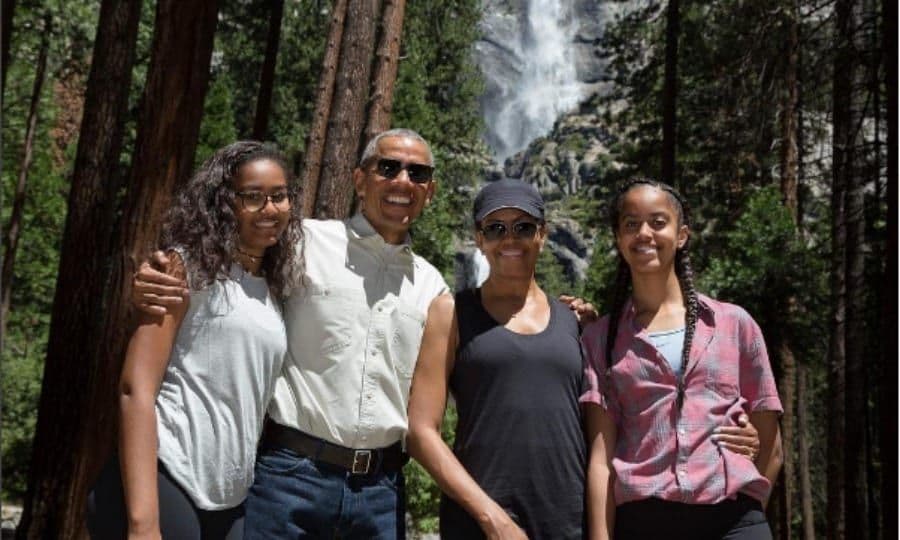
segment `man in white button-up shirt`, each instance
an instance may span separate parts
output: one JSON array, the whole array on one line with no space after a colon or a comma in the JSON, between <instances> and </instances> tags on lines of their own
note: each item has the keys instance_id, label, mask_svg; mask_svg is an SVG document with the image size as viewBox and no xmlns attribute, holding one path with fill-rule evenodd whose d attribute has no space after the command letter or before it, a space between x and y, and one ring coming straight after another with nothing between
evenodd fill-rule
<instances>
[{"instance_id":1,"label":"man in white button-up shirt","mask_svg":"<svg viewBox=\"0 0 900 540\"><path fill-rule=\"evenodd\" d=\"M388 130L370 141L353 176L360 212L346 220L303 220L305 271L283 306L288 339L288 352L268 410L270 421L263 434L254 483L246 502L246 538L401 538L405 537L402 465L407 461L402 446L407 427L408 392L430 300L449 289L435 267L410 251L408 229L434 194L433 157L426 140L411 130ZM144 265L135 286L137 303L166 303L140 295L142 291L164 293L151 283L173 285Z\"/></svg>"}]
</instances>

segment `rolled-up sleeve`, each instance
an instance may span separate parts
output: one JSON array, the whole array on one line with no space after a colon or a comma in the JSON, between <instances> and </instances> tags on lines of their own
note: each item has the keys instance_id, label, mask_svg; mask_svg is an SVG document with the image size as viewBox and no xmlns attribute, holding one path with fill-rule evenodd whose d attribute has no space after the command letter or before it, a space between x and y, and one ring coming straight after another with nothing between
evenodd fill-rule
<instances>
[{"instance_id":1,"label":"rolled-up sleeve","mask_svg":"<svg viewBox=\"0 0 900 540\"><path fill-rule=\"evenodd\" d=\"M618 417L614 399L611 394L611 388L607 388L609 380L605 376L607 367L606 356L606 343L608 328L608 317L605 317L585 328L581 338L581 343L583 355L586 387L579 399L580 404L597 404L614 417Z\"/></svg>"},{"instance_id":2,"label":"rolled-up sleeve","mask_svg":"<svg viewBox=\"0 0 900 540\"><path fill-rule=\"evenodd\" d=\"M749 314L741 309L741 315L738 319L739 330L740 366L740 388L741 394L748 402L751 411L774 411L782 413L783 409L777 390L763 335L758 325Z\"/></svg>"}]
</instances>

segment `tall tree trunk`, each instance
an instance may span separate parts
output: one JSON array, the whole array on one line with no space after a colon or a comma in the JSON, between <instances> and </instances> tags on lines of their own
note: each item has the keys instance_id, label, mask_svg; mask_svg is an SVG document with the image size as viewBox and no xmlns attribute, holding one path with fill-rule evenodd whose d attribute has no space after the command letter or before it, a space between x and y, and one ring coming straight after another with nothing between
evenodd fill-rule
<instances>
[{"instance_id":1,"label":"tall tree trunk","mask_svg":"<svg viewBox=\"0 0 900 540\"><path fill-rule=\"evenodd\" d=\"M84 426L71 422L60 422L70 411L84 410L86 394L81 393L92 378L96 365L88 361L98 349L96 339L98 328L90 325L105 308L101 303L106 283L115 199L121 183L118 171L141 3L133 0L105 0L101 6L93 57L85 97L85 105L68 203L68 211L60 258L60 269L53 306L43 394L49 397L59 384L69 385L79 393L69 394L73 400L42 399L34 445L28 494L20 527L23 537L55 536L59 531L69 531L77 521L60 517L65 508L80 508L79 495L88 479L79 475L74 451L61 454L46 451L63 440L70 446ZM51 373L67 368L63 381L53 381Z\"/></svg>"},{"instance_id":2,"label":"tall tree trunk","mask_svg":"<svg viewBox=\"0 0 900 540\"><path fill-rule=\"evenodd\" d=\"M793 494L795 490L794 449L795 438L794 419L794 408L796 401L796 359L787 334L789 330L785 329L781 337L778 352L778 356L781 366L779 382L779 389L783 401L784 413L781 419L782 441L784 455L780 485L776 486L780 501L779 528L780 538L787 540L793 538L791 527L793 512ZM791 306L787 306L786 314L796 309Z\"/></svg>"},{"instance_id":3,"label":"tall tree trunk","mask_svg":"<svg viewBox=\"0 0 900 540\"><path fill-rule=\"evenodd\" d=\"M16 0L2 0L2 6L0 6L0 69L2 69L2 75L0 75L0 97L5 91L5 86L6 76L10 60L10 51L13 15L15 10ZM0 98L1 103L3 98Z\"/></svg>"},{"instance_id":4,"label":"tall tree trunk","mask_svg":"<svg viewBox=\"0 0 900 540\"><path fill-rule=\"evenodd\" d=\"M47 357L35 444L29 504L35 508L28 526L19 533L21 538L75 538L82 534L82 512L88 484L107 457L115 437L117 411L116 384L126 343L129 314L130 276L135 266L135 260L144 257L156 244L160 218L175 185L188 177L192 165L207 86L218 4L214 1L180 2L176 0L160 0L157 4L156 19L151 56L123 217L120 224L114 228L113 254L104 296L97 305L106 306L91 315L100 322L91 353L82 357L83 351L72 351L67 355Z\"/></svg>"},{"instance_id":5,"label":"tall tree trunk","mask_svg":"<svg viewBox=\"0 0 900 540\"><path fill-rule=\"evenodd\" d=\"M836 4L836 18L844 45L838 53L842 60L847 53L845 68L836 72L849 86L846 90L847 101L834 105L835 133L839 138L843 155L841 169L836 168L836 174L842 174L846 188L844 211L846 234L845 257L846 300L845 369L846 406L845 413L846 446L845 453L845 496L846 530L859 538L870 538L867 504L868 480L866 461L867 434L865 429L866 403L865 368L867 301L865 286L865 172L863 167L864 157L862 153L863 139L861 131L863 94L866 88L865 73L859 61L866 47L862 30L862 2L858 0L839 0Z\"/></svg>"},{"instance_id":6,"label":"tall tree trunk","mask_svg":"<svg viewBox=\"0 0 900 540\"><path fill-rule=\"evenodd\" d=\"M801 363L798 367L797 406L797 423L799 458L799 476L803 540L816 540L812 496L812 484L810 474L809 449L809 432L808 401L810 397L808 390L808 367Z\"/></svg>"},{"instance_id":7,"label":"tall tree trunk","mask_svg":"<svg viewBox=\"0 0 900 540\"><path fill-rule=\"evenodd\" d=\"M781 176L781 192L784 205L790 212L796 225L798 218L797 200L798 180L797 107L799 93L797 80L798 58L798 7L795 0L790 0L790 8L785 21L786 29L787 43L785 43L787 55L785 66L784 81L785 88L782 95L781 118L781 143L780 154Z\"/></svg>"},{"instance_id":8,"label":"tall tree trunk","mask_svg":"<svg viewBox=\"0 0 900 540\"><path fill-rule=\"evenodd\" d=\"M859 248L864 239L860 232L863 217L862 192L860 184L857 157L859 130L859 113L857 109L857 85L859 81L858 52L854 46L858 27L858 0L838 0L835 5L835 45L833 95L832 274L832 326L830 396L831 407L829 437L828 538L843 539L847 531L852 531L853 537L868 538L865 516L866 477L864 459L865 433L858 427L862 423L864 402L861 398L861 349L863 345L858 316L864 316L864 310L860 310L861 282L861 254Z\"/></svg>"},{"instance_id":9,"label":"tall tree trunk","mask_svg":"<svg viewBox=\"0 0 900 540\"><path fill-rule=\"evenodd\" d=\"M812 485L810 471L810 428L808 403L811 398L809 390L809 365L806 361L797 363L797 384L796 403L797 425L797 441L796 448L798 456L799 478L799 487L803 540L815 540L815 522ZM805 240L806 234L803 221L805 207L802 186L805 180L804 167L804 130L801 79L798 74L801 73L802 55L802 47L797 47L796 52L795 82L796 88L796 173L797 180L796 201L796 216L795 221L800 237ZM797 32L797 44L800 40L799 16L796 1L793 5L794 21Z\"/></svg>"},{"instance_id":10,"label":"tall tree trunk","mask_svg":"<svg viewBox=\"0 0 900 540\"><path fill-rule=\"evenodd\" d=\"M347 0L336 0L333 7L330 29L323 61L323 65L316 94L316 103L307 143L302 172L300 178L302 189L302 216L312 216L317 195L329 118L331 113L335 82L341 50L341 45L347 8Z\"/></svg>"},{"instance_id":11,"label":"tall tree trunk","mask_svg":"<svg viewBox=\"0 0 900 540\"><path fill-rule=\"evenodd\" d=\"M784 453L781 484L777 487L780 509L778 530L782 539L787 540L792 537L793 499L795 488L794 447L795 440L794 413L796 398L796 359L792 346L791 317L797 310L797 300L795 294L785 298L779 312L783 318L778 335L779 387L784 407L781 424ZM785 64L784 85L780 115L781 119L780 184L783 203L790 213L795 226L795 230L799 231L797 201L798 181L797 110L798 91L797 80L798 45L798 30L796 5L793 1L784 21L785 27L787 59Z\"/></svg>"},{"instance_id":12,"label":"tall tree trunk","mask_svg":"<svg viewBox=\"0 0 900 540\"><path fill-rule=\"evenodd\" d=\"M663 103L663 134L661 176L663 181L675 187L677 179L676 163L677 141L677 108L678 78L677 69L679 30L679 0L669 0L666 15L666 41L664 83L662 99Z\"/></svg>"},{"instance_id":13,"label":"tall tree trunk","mask_svg":"<svg viewBox=\"0 0 900 540\"><path fill-rule=\"evenodd\" d=\"M268 132L268 123L270 114L274 80L280 39L281 24L284 10L284 0L270 0L270 17L265 57L260 76L260 82L256 105L253 132L253 138L257 140L265 140Z\"/></svg>"},{"instance_id":14,"label":"tall tree trunk","mask_svg":"<svg viewBox=\"0 0 900 540\"><path fill-rule=\"evenodd\" d=\"M377 53L374 81L367 125L365 132L367 140L390 127L393 92L397 72L405 4L405 0L385 0L384 4L380 42Z\"/></svg>"},{"instance_id":15,"label":"tall tree trunk","mask_svg":"<svg viewBox=\"0 0 900 540\"><path fill-rule=\"evenodd\" d=\"M335 84L335 91L329 119L315 209L316 218L337 218L347 216L352 205L354 191L350 173L356 165L362 137L370 85L371 66L375 43L375 22L379 2L375 0L349 0L341 47L340 62Z\"/></svg>"},{"instance_id":16,"label":"tall tree trunk","mask_svg":"<svg viewBox=\"0 0 900 540\"><path fill-rule=\"evenodd\" d=\"M880 394L883 406L879 407L879 443L882 460L882 468L880 492L881 498L883 539L898 538L897 514L893 510L898 507L897 490L897 462L894 458L898 452L898 429L895 409L887 404L897 403L898 353L897 339L887 340L881 350L881 367L879 380ZM887 138L886 142L887 162L887 224L898 224L898 210L896 202L898 198L897 182L898 174L897 149L898 142L897 135L897 46L897 0L882 0L882 47L881 60L883 64L885 81L887 117ZM888 233L887 238L884 284L898 275L898 252L897 235ZM898 327L897 304L885 294L882 303L882 319L889 332Z\"/></svg>"},{"instance_id":17,"label":"tall tree trunk","mask_svg":"<svg viewBox=\"0 0 900 540\"><path fill-rule=\"evenodd\" d=\"M47 14L44 18L44 25L30 101L23 147L23 154L13 201L13 206L4 239L4 253L0 283L2 287L2 310L0 314L0 336L5 335L6 323L10 304L15 258L21 231L21 221L23 215L29 169L33 161L34 140L37 128L38 112L42 90L46 77L47 60L52 23L51 15Z\"/></svg>"}]
</instances>

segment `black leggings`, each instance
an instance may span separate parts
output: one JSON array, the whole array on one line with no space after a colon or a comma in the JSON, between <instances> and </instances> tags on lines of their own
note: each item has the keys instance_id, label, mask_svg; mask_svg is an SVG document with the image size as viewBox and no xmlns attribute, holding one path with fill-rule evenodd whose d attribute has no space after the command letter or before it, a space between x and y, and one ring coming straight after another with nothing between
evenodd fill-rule
<instances>
[{"instance_id":1,"label":"black leggings","mask_svg":"<svg viewBox=\"0 0 900 540\"><path fill-rule=\"evenodd\" d=\"M162 539L193 540L239 540L243 539L244 517L244 506L215 511L199 509L169 474L162 463L158 462L158 477L160 528ZM107 463L88 497L87 518L88 531L93 540L119 540L127 537L127 515L118 457L114 456Z\"/></svg>"},{"instance_id":2,"label":"black leggings","mask_svg":"<svg viewBox=\"0 0 900 540\"><path fill-rule=\"evenodd\" d=\"M701 505L673 502L652 498L623 504L617 507L615 520L614 535L616 540L635 540L667 538L678 539L687 538L701 540L772 540L772 535L760 502L746 495L741 494L734 500L728 500L712 505Z\"/></svg>"}]
</instances>

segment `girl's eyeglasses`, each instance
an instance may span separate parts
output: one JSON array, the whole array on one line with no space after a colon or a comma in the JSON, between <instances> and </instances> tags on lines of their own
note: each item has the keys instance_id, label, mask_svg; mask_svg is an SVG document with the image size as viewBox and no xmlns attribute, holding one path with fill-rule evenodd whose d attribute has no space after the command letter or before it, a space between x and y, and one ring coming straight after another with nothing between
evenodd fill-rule
<instances>
[{"instance_id":1,"label":"girl's eyeglasses","mask_svg":"<svg viewBox=\"0 0 900 540\"><path fill-rule=\"evenodd\" d=\"M242 207L249 212L256 212L261 211L270 200L274 207L279 210L286 210L290 208L290 194L286 191L281 191L270 194L267 194L261 191L243 191L234 193L240 199Z\"/></svg>"},{"instance_id":2,"label":"girl's eyeglasses","mask_svg":"<svg viewBox=\"0 0 900 540\"><path fill-rule=\"evenodd\" d=\"M489 241L497 241L504 238L511 233L515 239L525 240L534 238L539 226L538 223L527 221L519 221L509 226L502 222L493 222L483 226L480 230L485 239Z\"/></svg>"}]
</instances>

